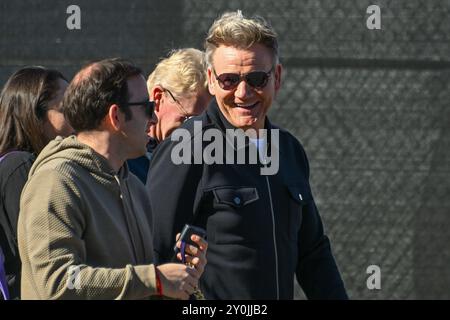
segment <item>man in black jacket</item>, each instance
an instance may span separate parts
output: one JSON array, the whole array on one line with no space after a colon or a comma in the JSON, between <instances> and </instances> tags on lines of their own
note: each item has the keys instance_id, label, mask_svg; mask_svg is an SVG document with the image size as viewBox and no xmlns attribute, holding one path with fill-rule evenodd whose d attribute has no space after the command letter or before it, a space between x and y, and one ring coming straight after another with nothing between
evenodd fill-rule
<instances>
[{"instance_id":1,"label":"man in black jacket","mask_svg":"<svg viewBox=\"0 0 450 320\"><path fill-rule=\"evenodd\" d=\"M158 263L167 262L173 255L173 238L186 222L206 229L209 244L208 261L200 286L207 299L293 299L293 279L294 275L309 299L346 299L347 295L313 199L309 183L309 168L306 155L299 141L289 133L272 125L266 115L281 84L281 66L278 61L278 47L276 35L272 28L261 18L246 19L239 10L237 13L227 13L214 22L209 31L205 44L208 63L208 87L215 100L201 116L191 119L158 146L150 166L150 192L153 217L154 245Z\"/></svg>"}]
</instances>

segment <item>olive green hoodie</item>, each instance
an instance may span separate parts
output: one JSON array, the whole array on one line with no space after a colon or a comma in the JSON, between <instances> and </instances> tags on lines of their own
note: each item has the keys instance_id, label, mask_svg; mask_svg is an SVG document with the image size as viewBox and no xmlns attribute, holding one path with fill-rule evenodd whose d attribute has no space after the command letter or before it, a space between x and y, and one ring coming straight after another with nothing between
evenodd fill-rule
<instances>
[{"instance_id":1,"label":"olive green hoodie","mask_svg":"<svg viewBox=\"0 0 450 320\"><path fill-rule=\"evenodd\" d=\"M129 173L126 163L116 174L112 169L105 158L86 145L79 142L74 135L65 139L59 137L48 144L40 153L30 171L28 181L22 192L18 228L19 250L22 262L22 278L21 293L22 299L142 299L156 294L154 265L152 265L153 251L148 208L150 208L145 188L135 176Z\"/></svg>"}]
</instances>

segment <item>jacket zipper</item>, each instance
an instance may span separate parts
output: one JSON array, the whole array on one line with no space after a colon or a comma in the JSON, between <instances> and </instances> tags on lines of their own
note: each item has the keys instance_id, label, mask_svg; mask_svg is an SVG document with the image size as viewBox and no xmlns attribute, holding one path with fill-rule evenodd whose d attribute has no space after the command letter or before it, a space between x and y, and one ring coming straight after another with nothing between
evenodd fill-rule
<instances>
[{"instance_id":1,"label":"jacket zipper","mask_svg":"<svg viewBox=\"0 0 450 320\"><path fill-rule=\"evenodd\" d=\"M273 237L274 246L275 260L276 280L277 300L279 300L279 284L278 265L278 261L277 244L276 239L275 220L273 206L271 191L269 180L267 175L265 176L269 195L270 205L272 218L273 228L272 227Z\"/></svg>"},{"instance_id":2,"label":"jacket zipper","mask_svg":"<svg viewBox=\"0 0 450 320\"><path fill-rule=\"evenodd\" d=\"M122 190L120 180L118 176L116 175L114 175L114 177L118 185L120 192L120 196L123 212L124 210L124 217L129 236L133 249L133 254L136 264L138 260L136 249L136 245L132 236L128 219L126 209L127 211L127 209L124 202Z\"/></svg>"}]
</instances>

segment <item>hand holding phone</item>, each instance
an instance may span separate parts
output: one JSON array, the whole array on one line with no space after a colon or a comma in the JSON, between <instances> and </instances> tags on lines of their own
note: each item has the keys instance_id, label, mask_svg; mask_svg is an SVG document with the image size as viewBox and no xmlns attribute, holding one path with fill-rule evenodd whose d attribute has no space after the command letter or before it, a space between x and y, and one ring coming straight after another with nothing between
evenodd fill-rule
<instances>
[{"instance_id":1,"label":"hand holding phone","mask_svg":"<svg viewBox=\"0 0 450 320\"><path fill-rule=\"evenodd\" d=\"M206 263L206 256L205 256L208 245L206 241L202 240L203 243L200 245L192 240L190 236L195 235L201 237L202 239L206 239L206 230L202 229L202 228L186 224L183 228L181 232L180 237L177 241L174 247L175 255L179 252L181 253L181 257L182 263L194 267L202 274ZM205 300L204 296L201 291L197 286L194 292L190 299L197 300ZM186 251L186 247L190 245L198 248L194 258L198 260L194 263L192 261L194 256L189 256ZM179 249L177 244L180 240L181 244Z\"/></svg>"},{"instance_id":2,"label":"hand holding phone","mask_svg":"<svg viewBox=\"0 0 450 320\"><path fill-rule=\"evenodd\" d=\"M196 243L191 240L191 236L195 234L199 236L204 239L206 238L206 231L202 228L186 224L183 228L181 232L180 238L178 241L184 242L187 246L187 244L192 245L196 247L199 247ZM175 243L174 250L177 254L180 250Z\"/></svg>"}]
</instances>

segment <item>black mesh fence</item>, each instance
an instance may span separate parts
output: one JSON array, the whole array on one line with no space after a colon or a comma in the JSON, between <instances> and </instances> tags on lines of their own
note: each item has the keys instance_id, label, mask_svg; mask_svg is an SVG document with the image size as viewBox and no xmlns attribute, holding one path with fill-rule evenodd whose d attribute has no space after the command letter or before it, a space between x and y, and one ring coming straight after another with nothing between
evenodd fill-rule
<instances>
[{"instance_id":1,"label":"black mesh fence","mask_svg":"<svg viewBox=\"0 0 450 320\"><path fill-rule=\"evenodd\" d=\"M204 0L128 1L19 1L1 0L0 8L0 82L4 82L12 71L24 64L40 64L61 69L69 78L87 60L118 56L130 58L148 72L169 49L192 46L200 48L204 37L213 20L222 12L240 9L247 15L260 14L270 21L279 34L282 61L284 68L282 89L270 113L272 121L289 130L301 140L309 156L313 191L327 231L331 239L335 256L352 299L450 299L450 132L450 1L388 0L350 0L208 1ZM72 3L81 7L81 30L69 31L66 27L66 9ZM374 4L381 8L381 30L370 30L366 27L367 7ZM372 264L381 268L381 290L369 290L366 281L369 276L365 271ZM297 287L296 298L304 298Z\"/></svg>"}]
</instances>

